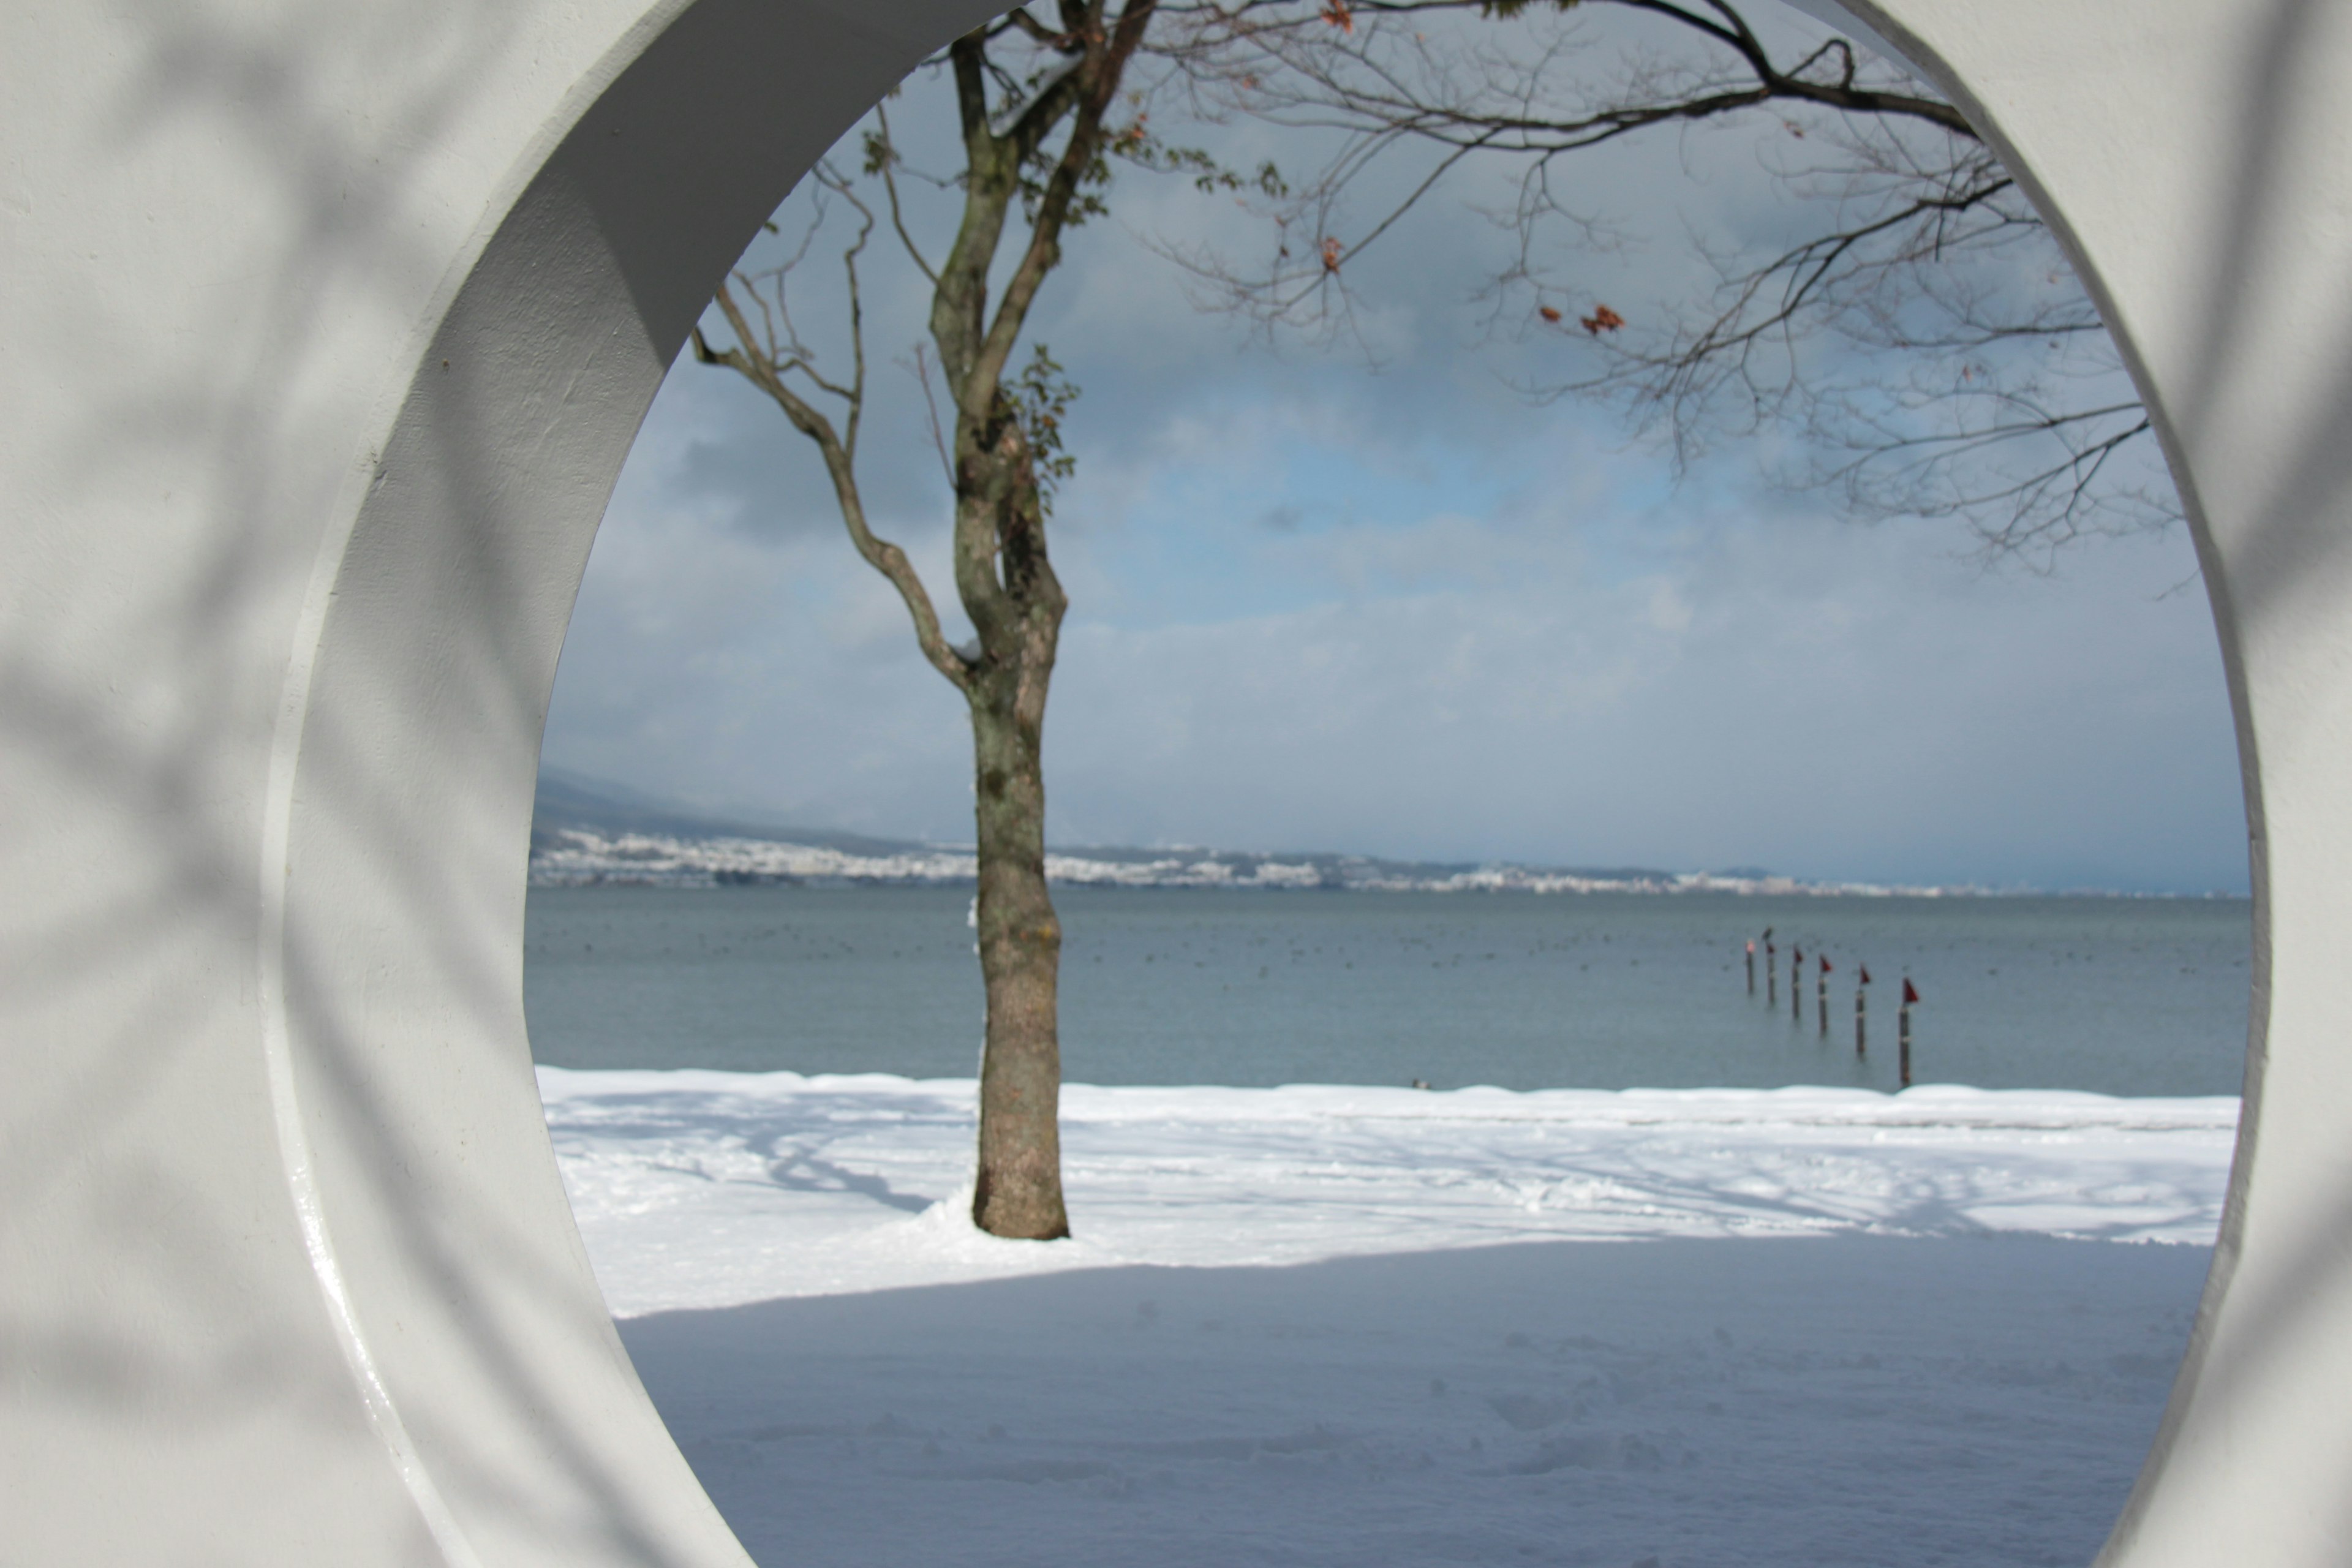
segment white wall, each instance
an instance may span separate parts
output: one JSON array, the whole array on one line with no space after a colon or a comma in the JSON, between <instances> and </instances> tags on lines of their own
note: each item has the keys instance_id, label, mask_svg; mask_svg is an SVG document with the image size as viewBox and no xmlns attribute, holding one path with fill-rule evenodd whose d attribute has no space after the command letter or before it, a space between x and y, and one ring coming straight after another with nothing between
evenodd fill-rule
<instances>
[{"instance_id":1,"label":"white wall","mask_svg":"<svg viewBox=\"0 0 2352 1568\"><path fill-rule=\"evenodd\" d=\"M584 1266L539 1118L520 1006L522 879L539 732L572 591L634 426L714 280L798 173L918 56L990 9L984 0L303 0L166 6L88 0L0 15L0 1563L728 1563L742 1561L635 1383ZM2352 394L2352 9L2315 0L1858 0L1853 8L1969 106L2063 225L2158 407L2212 584L2249 777L2260 936L2247 1127L2217 1279L2159 1447L2110 1555L2116 1563L2336 1563L2351 1553L2352 1321L2352 1012L2335 985L2352 885L2352 443L2340 438Z\"/></svg>"}]
</instances>

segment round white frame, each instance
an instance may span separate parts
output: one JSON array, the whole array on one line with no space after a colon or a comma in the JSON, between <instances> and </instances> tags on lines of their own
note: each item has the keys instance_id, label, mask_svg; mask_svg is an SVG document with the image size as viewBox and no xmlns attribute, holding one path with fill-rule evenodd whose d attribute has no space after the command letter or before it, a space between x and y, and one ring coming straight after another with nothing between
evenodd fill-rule
<instances>
[{"instance_id":1,"label":"round white frame","mask_svg":"<svg viewBox=\"0 0 2352 1568\"><path fill-rule=\"evenodd\" d=\"M744 1563L636 1383L586 1267L547 1144L520 1005L522 895L536 755L557 654L593 531L637 421L713 285L783 189L917 58L994 9L984 0L186 0L175 6L13 5L0 18L0 528L10 545L0 594L0 917L9 963L0 1007L0 1562L706 1565ZM2352 6L2296 0L1853 0L1861 19L1964 105L2065 237L2154 410L2195 531L2225 656L2247 787L2257 938L2245 1112L2221 1247L2162 1434L2102 1563L2334 1564L2352 1547Z\"/></svg>"}]
</instances>

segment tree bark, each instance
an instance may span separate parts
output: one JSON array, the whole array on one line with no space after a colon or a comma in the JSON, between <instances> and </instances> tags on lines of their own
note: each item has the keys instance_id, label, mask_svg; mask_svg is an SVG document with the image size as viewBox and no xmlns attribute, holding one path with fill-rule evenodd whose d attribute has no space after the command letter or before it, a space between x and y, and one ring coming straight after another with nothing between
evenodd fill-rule
<instances>
[{"instance_id":1,"label":"tree bark","mask_svg":"<svg viewBox=\"0 0 2352 1568\"><path fill-rule=\"evenodd\" d=\"M993 1235L1022 1239L1056 1239L1070 1234L1061 1182L1057 1117L1060 1079L1056 984L1062 935L1045 875L1043 773L1039 726L1023 718L1010 681L984 679L976 686L971 707L974 751L979 878L976 922L986 997L985 1044L981 1070L977 1173L972 1212L975 1225Z\"/></svg>"},{"instance_id":2,"label":"tree bark","mask_svg":"<svg viewBox=\"0 0 2352 1568\"><path fill-rule=\"evenodd\" d=\"M1070 1233L1061 1184L1057 1117L1060 1072L1056 994L1061 933L1045 875L1043 725L1066 597L1049 560L1033 453L1008 400L999 392L989 420L959 419L956 537L959 594L979 634L980 654L965 689L972 727L978 891L976 922L986 996L985 1044L981 1076L974 1223L992 1235L1024 1239L1055 1239Z\"/></svg>"}]
</instances>

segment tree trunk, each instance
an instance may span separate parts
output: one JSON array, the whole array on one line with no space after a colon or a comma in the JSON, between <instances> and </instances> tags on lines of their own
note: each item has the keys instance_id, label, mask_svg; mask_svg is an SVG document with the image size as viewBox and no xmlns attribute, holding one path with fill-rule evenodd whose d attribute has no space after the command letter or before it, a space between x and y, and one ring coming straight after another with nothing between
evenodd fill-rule
<instances>
[{"instance_id":1,"label":"tree trunk","mask_svg":"<svg viewBox=\"0 0 2352 1568\"><path fill-rule=\"evenodd\" d=\"M846 386L822 376L791 331L780 273L758 333L726 285L717 294L738 344L721 354L695 332L698 359L732 367L756 383L823 451L847 529L859 553L899 591L926 658L967 698L973 734L979 890L975 921L987 1000L973 1218L982 1230L1005 1238L1056 1239L1070 1234L1059 1173L1057 983L1061 931L1045 879L1042 727L1066 598L1050 563L1045 530L1052 481L1069 471L1058 423L1074 393L1040 344L1032 368L1009 378L1007 365L1039 287L1060 260L1059 237L1084 187L1105 178L1103 120L1157 0L1126 0L1116 25L1106 23L1107 0L1061 0L1062 35L1042 35L1035 19L1015 14L1066 63L1008 94L1009 125L999 131L990 114L991 73L986 26L950 47L966 155L963 219L950 253L936 271L916 250L900 219L886 120L865 172L887 184L892 223L933 285L930 324L940 368L955 402L953 568L958 595L977 636L964 647L947 642L928 592L899 548L870 532L854 470L866 385L856 263L876 217L840 174L821 163L817 176L863 219L845 256L855 373ZM989 315L990 276L1010 213L1028 197L1029 238ZM844 432L786 384L796 373L849 405ZM1045 142L1066 117L1071 128L1061 153L1048 153Z\"/></svg>"},{"instance_id":2,"label":"tree trunk","mask_svg":"<svg viewBox=\"0 0 2352 1568\"><path fill-rule=\"evenodd\" d=\"M985 1046L981 1070L978 1166L973 1209L974 1223L992 1235L1024 1239L1056 1239L1070 1234L1061 1184L1057 1112L1060 1080L1056 992L1061 931L1045 876L1041 725L1045 669L984 672L970 691L974 748L978 874L977 930L986 994ZM1034 705L1020 699L1034 682Z\"/></svg>"}]
</instances>

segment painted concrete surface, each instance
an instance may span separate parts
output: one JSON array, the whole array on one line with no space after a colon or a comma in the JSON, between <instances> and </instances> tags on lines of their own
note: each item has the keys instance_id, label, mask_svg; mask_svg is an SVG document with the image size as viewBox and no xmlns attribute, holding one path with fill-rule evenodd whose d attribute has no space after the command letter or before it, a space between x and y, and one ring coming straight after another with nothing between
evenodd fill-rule
<instances>
[{"instance_id":1,"label":"painted concrete surface","mask_svg":"<svg viewBox=\"0 0 2352 1568\"><path fill-rule=\"evenodd\" d=\"M522 1032L520 950L524 860L539 735L572 592L634 426L714 281L799 173L917 57L989 11L986 0L277 0L169 6L97 1L0 13L0 1564L121 1562L700 1565L744 1562L646 1400L594 1290L551 1159ZM2352 1005L2336 984L2352 886L2352 8L2311 0L1858 0L1853 9L1968 106L2064 231L2158 413L2207 568L2244 752L2258 912L2248 1110L2216 1273L2163 1436L2106 1559L2115 1564L2331 1563L2351 1553L2352 1291Z\"/></svg>"}]
</instances>

